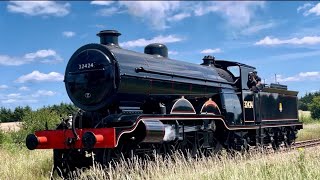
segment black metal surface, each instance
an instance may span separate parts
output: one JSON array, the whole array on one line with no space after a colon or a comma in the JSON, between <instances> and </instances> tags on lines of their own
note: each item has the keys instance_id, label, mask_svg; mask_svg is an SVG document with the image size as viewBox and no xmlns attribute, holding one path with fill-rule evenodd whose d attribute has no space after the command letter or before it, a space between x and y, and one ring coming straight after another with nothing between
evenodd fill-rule
<instances>
[{"instance_id":1,"label":"black metal surface","mask_svg":"<svg viewBox=\"0 0 320 180\"><path fill-rule=\"evenodd\" d=\"M260 112L262 121L269 121L276 120L283 121L298 120L297 101L297 97L295 96L290 96L279 94L273 93L269 93L261 92L260 94L259 92L260 106Z\"/></svg>"},{"instance_id":2,"label":"black metal surface","mask_svg":"<svg viewBox=\"0 0 320 180\"><path fill-rule=\"evenodd\" d=\"M145 128L144 130L145 132L145 136L142 142L149 143L158 143L162 142L165 134L165 129L164 125L161 121L157 120L150 120L146 121L142 121L143 124Z\"/></svg>"},{"instance_id":3,"label":"black metal surface","mask_svg":"<svg viewBox=\"0 0 320 180\"><path fill-rule=\"evenodd\" d=\"M118 40L118 36L119 36L122 34L115 30L104 30L102 31L101 31L96 35L100 37L100 43L104 45L109 45L114 46L112 45L119 47Z\"/></svg>"},{"instance_id":4,"label":"black metal surface","mask_svg":"<svg viewBox=\"0 0 320 180\"><path fill-rule=\"evenodd\" d=\"M96 141L97 141L94 133L92 132L85 132L82 137L82 143L84 147L84 148L89 149L93 148L96 143Z\"/></svg>"},{"instance_id":5,"label":"black metal surface","mask_svg":"<svg viewBox=\"0 0 320 180\"><path fill-rule=\"evenodd\" d=\"M146 54L154 55L158 55L163 57L168 58L168 51L167 47L163 44L157 43L152 43L154 44L150 44L145 47L144 52Z\"/></svg>"},{"instance_id":6,"label":"black metal surface","mask_svg":"<svg viewBox=\"0 0 320 180\"><path fill-rule=\"evenodd\" d=\"M29 150L33 150L36 149L36 148L38 145L39 144L37 136L33 134L29 134L26 139L26 145Z\"/></svg>"},{"instance_id":7,"label":"black metal surface","mask_svg":"<svg viewBox=\"0 0 320 180\"><path fill-rule=\"evenodd\" d=\"M73 55L70 59L66 68L65 77L65 83L67 92L70 98L74 104L82 109L87 110L96 110L104 107L108 104L112 103L112 98L118 87L119 81L119 75L117 71L117 65L113 58L111 54L103 45L97 44L88 44L78 49Z\"/></svg>"},{"instance_id":8,"label":"black metal surface","mask_svg":"<svg viewBox=\"0 0 320 180\"><path fill-rule=\"evenodd\" d=\"M89 111L95 111L111 105L117 102L125 100L129 102L132 97L135 101L144 101L146 96L153 95L191 95L195 98L200 96L209 97L217 93L217 89L224 88L228 88L232 89L232 83L227 81L219 76L215 67L209 67L155 56L131 51L119 48L115 46L108 46L97 44L90 44L82 47L77 50L70 59L66 69L65 78L66 89L71 100L80 108Z\"/></svg>"}]
</instances>

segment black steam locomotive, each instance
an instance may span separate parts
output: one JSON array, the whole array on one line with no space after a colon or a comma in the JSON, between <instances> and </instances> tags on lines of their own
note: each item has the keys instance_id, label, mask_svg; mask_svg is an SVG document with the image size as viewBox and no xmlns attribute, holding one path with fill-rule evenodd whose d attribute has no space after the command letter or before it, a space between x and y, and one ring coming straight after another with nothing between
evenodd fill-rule
<instances>
[{"instance_id":1,"label":"black steam locomotive","mask_svg":"<svg viewBox=\"0 0 320 180\"><path fill-rule=\"evenodd\" d=\"M67 92L73 103L80 108L78 112L66 119L54 130L38 131L27 136L26 144L29 149L54 149L54 165L59 171L62 177L76 168L85 167L92 165L93 160L102 164L106 164L111 161L123 157L130 157L134 155L151 155L155 152L162 154L170 153L174 150L187 151L193 155L214 153L224 148L230 150L247 150L250 146L265 145L272 145L276 150L282 144L290 146L296 139L297 131L303 127L298 119L297 106L297 91L288 91L286 85L272 84L257 92L250 91L248 84L251 72L256 71L254 67L237 62L218 60L211 56L205 56L201 65L174 60L168 58L168 50L165 45L157 43L146 46L143 54L120 48L118 42L118 37L120 33L114 30L105 30L97 34L100 38L100 44L88 44L81 47L73 54L67 65L64 80Z\"/></svg>"}]
</instances>

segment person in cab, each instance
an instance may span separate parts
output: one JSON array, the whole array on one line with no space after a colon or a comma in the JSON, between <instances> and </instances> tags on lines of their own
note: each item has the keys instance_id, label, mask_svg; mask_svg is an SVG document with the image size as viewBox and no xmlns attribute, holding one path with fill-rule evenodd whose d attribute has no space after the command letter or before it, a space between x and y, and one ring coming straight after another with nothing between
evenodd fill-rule
<instances>
[{"instance_id":1,"label":"person in cab","mask_svg":"<svg viewBox=\"0 0 320 180\"><path fill-rule=\"evenodd\" d=\"M258 92L262 90L263 88L263 86L261 82L261 78L257 75L257 71L254 71L249 73L248 82L247 84L251 91L256 92Z\"/></svg>"}]
</instances>

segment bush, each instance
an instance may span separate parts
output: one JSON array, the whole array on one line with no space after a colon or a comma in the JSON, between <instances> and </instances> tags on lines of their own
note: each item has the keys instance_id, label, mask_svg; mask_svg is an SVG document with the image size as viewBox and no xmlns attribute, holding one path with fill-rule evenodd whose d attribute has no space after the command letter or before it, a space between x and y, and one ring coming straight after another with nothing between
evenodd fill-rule
<instances>
[{"instance_id":1,"label":"bush","mask_svg":"<svg viewBox=\"0 0 320 180\"><path fill-rule=\"evenodd\" d=\"M11 143L12 141L10 134L5 132L1 130L0 131L0 144Z\"/></svg>"},{"instance_id":2,"label":"bush","mask_svg":"<svg viewBox=\"0 0 320 180\"><path fill-rule=\"evenodd\" d=\"M35 131L42 130L46 129L46 123L49 129L55 129L57 125L60 121L60 117L55 111L51 111L47 109L38 109L40 110L30 112L25 115L22 119L22 129L28 132L28 133L32 133Z\"/></svg>"},{"instance_id":3,"label":"bush","mask_svg":"<svg viewBox=\"0 0 320 180\"><path fill-rule=\"evenodd\" d=\"M315 96L312 100L311 105L310 103L309 108L311 112L311 117L315 119L320 119L320 96Z\"/></svg>"},{"instance_id":4,"label":"bush","mask_svg":"<svg viewBox=\"0 0 320 180\"><path fill-rule=\"evenodd\" d=\"M23 117L22 120L22 127L19 131L15 132L6 133L10 138L10 142L16 143L19 144L23 144L25 143L25 139L27 135L36 132L34 131L42 130L46 129L46 123L48 127L48 129L55 129L59 123L60 122L60 118L58 114L54 111L50 111L49 109L38 109L40 110L27 112ZM0 144L1 142L1 133L0 135Z\"/></svg>"}]
</instances>

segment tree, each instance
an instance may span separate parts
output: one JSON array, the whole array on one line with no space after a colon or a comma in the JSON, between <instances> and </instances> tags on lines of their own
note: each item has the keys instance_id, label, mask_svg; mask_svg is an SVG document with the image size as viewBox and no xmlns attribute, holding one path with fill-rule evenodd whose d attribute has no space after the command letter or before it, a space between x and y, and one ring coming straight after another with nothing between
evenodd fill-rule
<instances>
[{"instance_id":1,"label":"tree","mask_svg":"<svg viewBox=\"0 0 320 180\"><path fill-rule=\"evenodd\" d=\"M35 133L33 132L39 130L43 130L46 128L46 124L47 125L49 129L55 129L59 123L60 122L60 118L58 114L55 112L48 109L40 109L36 111L32 111L25 114L22 120L22 128L28 132L29 133Z\"/></svg>"},{"instance_id":2,"label":"tree","mask_svg":"<svg viewBox=\"0 0 320 180\"><path fill-rule=\"evenodd\" d=\"M320 119L320 95L316 96L312 99L312 100L309 106L309 108L311 112L311 117L315 119Z\"/></svg>"},{"instance_id":3,"label":"tree","mask_svg":"<svg viewBox=\"0 0 320 180\"><path fill-rule=\"evenodd\" d=\"M1 107L0 110L0 122L10 122L14 121L14 117L12 112L11 109L7 109L3 107Z\"/></svg>"},{"instance_id":4,"label":"tree","mask_svg":"<svg viewBox=\"0 0 320 180\"><path fill-rule=\"evenodd\" d=\"M23 108L19 106L15 108L13 113L14 121L21 121L25 113L24 110L24 108Z\"/></svg>"},{"instance_id":5,"label":"tree","mask_svg":"<svg viewBox=\"0 0 320 180\"><path fill-rule=\"evenodd\" d=\"M298 108L301 110L306 111L310 111L309 106L312 101L312 99L316 96L320 96L320 91L312 93L308 93L304 95L304 96L299 99L298 104Z\"/></svg>"}]
</instances>

